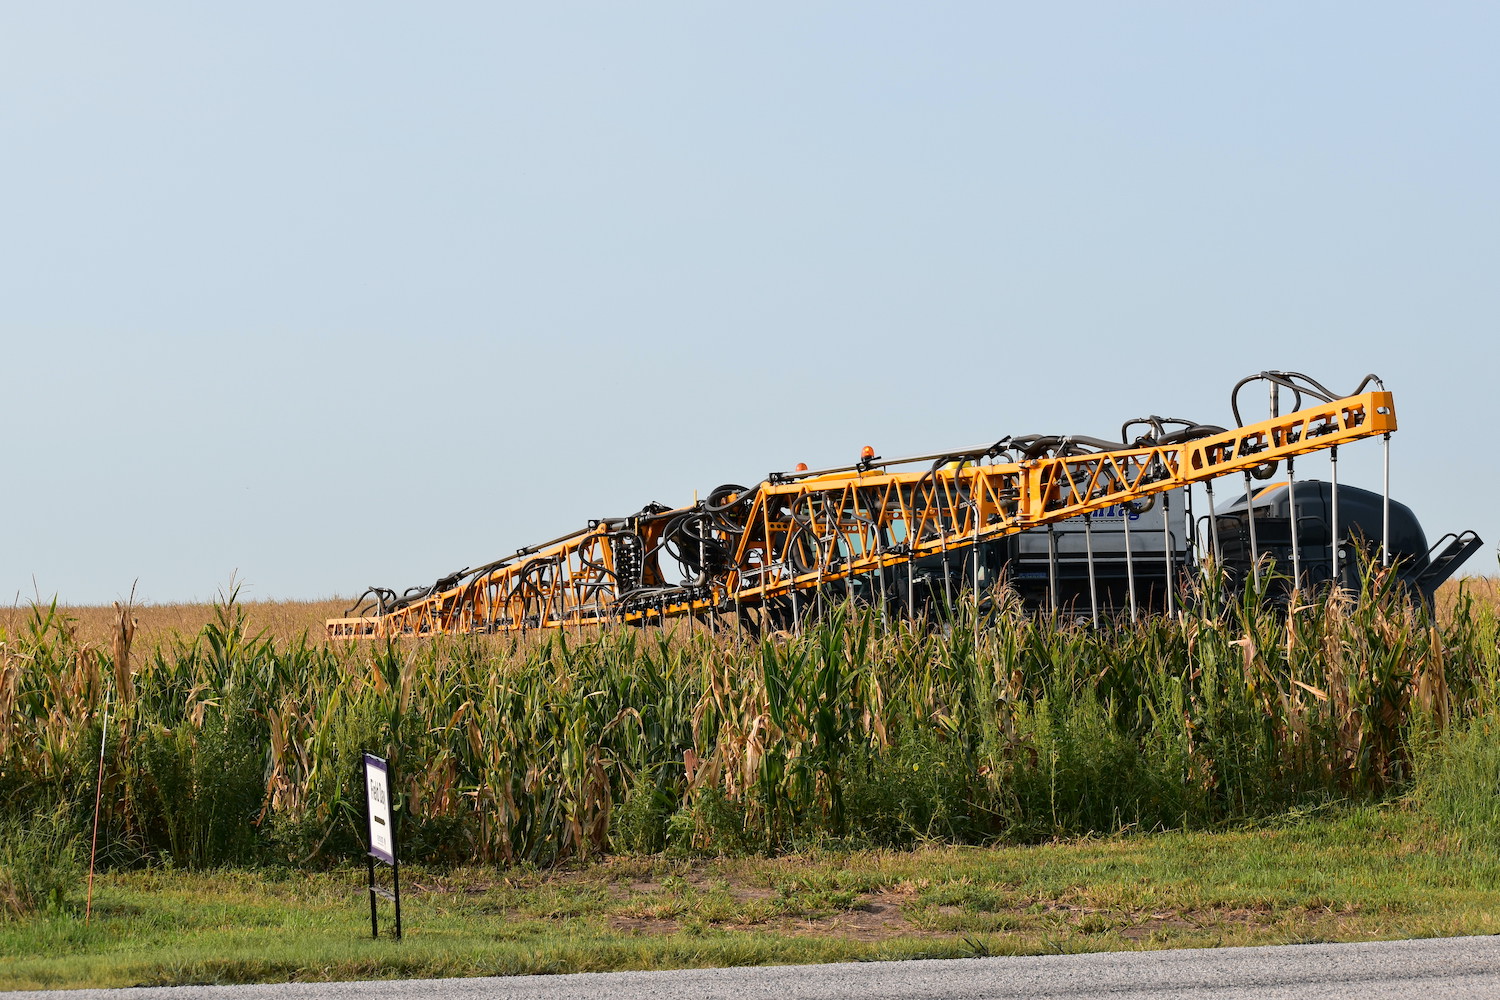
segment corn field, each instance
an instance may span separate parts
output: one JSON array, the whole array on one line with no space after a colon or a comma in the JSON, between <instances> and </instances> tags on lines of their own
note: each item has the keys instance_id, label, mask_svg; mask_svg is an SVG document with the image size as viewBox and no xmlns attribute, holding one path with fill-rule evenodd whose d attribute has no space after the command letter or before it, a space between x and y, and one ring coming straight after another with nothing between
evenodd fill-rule
<instances>
[{"instance_id":1,"label":"corn field","mask_svg":"<svg viewBox=\"0 0 1500 1000\"><path fill-rule=\"evenodd\" d=\"M1406 602L1389 579L1372 570L1356 600L1335 595L1290 610L1206 592L1175 617L1100 625L1027 613L1003 594L958 607L941 623L886 622L874 610L843 606L797 634L752 639L729 632L616 629L584 636L561 632L525 645L489 636L341 647L251 635L231 595L204 630L143 649L135 645L127 611L109 645L79 642L56 609L41 606L4 639L0 673L0 806L9 825L53 826L85 842L100 794L99 856L106 865L331 864L360 854L364 800L357 762L366 749L392 759L404 856L429 862L550 863L613 851L762 852L822 843L903 846L925 841L992 843L1089 833L1208 826L1340 800L1368 800L1408 790L1425 751L1449 729L1496 713L1500 682L1495 607L1460 597L1439 621Z\"/></svg>"}]
</instances>

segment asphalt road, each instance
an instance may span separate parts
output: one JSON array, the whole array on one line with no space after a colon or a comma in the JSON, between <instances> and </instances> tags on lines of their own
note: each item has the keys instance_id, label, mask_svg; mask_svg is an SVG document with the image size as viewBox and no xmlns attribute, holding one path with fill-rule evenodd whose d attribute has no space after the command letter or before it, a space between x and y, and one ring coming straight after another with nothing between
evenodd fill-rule
<instances>
[{"instance_id":1,"label":"asphalt road","mask_svg":"<svg viewBox=\"0 0 1500 1000\"><path fill-rule=\"evenodd\" d=\"M997 998L1058 998L1062 1000L1105 998L1172 998L1342 1000L1357 998L1500 998L1500 936L1369 943L1165 951L1012 958L969 959L521 977L209 987L184 987L0 993L0 997L135 1000L378 1000L397 997L436 1000L535 998L542 1000L826 1000L849 997L864 1000L973 1000Z\"/></svg>"}]
</instances>

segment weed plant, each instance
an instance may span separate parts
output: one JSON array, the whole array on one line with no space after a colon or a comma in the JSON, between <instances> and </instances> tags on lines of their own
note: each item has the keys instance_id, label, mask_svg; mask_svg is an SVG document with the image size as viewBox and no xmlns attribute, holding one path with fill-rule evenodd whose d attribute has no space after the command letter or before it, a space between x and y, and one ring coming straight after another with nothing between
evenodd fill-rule
<instances>
[{"instance_id":1,"label":"weed plant","mask_svg":"<svg viewBox=\"0 0 1500 1000\"><path fill-rule=\"evenodd\" d=\"M0 822L0 918L20 916L40 910L60 910L65 903L69 893L78 884L81 871L79 855L79 837L64 807L23 817L10 817Z\"/></svg>"}]
</instances>

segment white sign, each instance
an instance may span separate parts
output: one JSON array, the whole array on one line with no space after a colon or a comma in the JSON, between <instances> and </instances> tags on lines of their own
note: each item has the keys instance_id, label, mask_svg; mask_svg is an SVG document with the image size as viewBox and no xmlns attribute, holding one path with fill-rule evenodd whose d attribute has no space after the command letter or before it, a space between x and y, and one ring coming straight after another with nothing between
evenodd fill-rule
<instances>
[{"instance_id":1,"label":"white sign","mask_svg":"<svg viewBox=\"0 0 1500 1000\"><path fill-rule=\"evenodd\" d=\"M391 815L387 761L366 753L364 757L368 810L369 840L369 854L389 864L395 864L395 843Z\"/></svg>"}]
</instances>

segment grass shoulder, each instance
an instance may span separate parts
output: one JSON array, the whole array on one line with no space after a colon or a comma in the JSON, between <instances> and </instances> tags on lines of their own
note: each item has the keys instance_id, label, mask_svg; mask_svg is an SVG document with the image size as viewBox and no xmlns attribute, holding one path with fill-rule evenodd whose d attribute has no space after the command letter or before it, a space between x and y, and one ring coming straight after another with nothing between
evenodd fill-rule
<instances>
[{"instance_id":1,"label":"grass shoulder","mask_svg":"<svg viewBox=\"0 0 1500 1000\"><path fill-rule=\"evenodd\" d=\"M96 887L93 923L86 926L78 909L0 923L0 989L522 974L1354 940L1495 933L1500 905L1500 859L1456 841L1423 814L1390 806L1356 808L1258 828L1118 836L1021 847L935 847L907 852L820 850L791 856L712 859L617 857L587 865L544 870L504 869L403 870L406 940L369 940L361 868L314 873L250 870L195 873L154 870L105 875Z\"/></svg>"}]
</instances>

